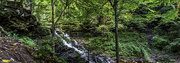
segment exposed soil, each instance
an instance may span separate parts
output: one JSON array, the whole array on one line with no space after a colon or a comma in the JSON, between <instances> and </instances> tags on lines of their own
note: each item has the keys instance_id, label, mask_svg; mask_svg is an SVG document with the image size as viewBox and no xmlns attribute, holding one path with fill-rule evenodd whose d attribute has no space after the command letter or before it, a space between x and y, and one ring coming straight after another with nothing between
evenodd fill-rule
<instances>
[{"instance_id":1,"label":"exposed soil","mask_svg":"<svg viewBox=\"0 0 180 63\"><path fill-rule=\"evenodd\" d=\"M27 47L23 46L26 44L24 42L10 38L8 38L0 37L0 63L3 63L3 60L10 60L10 62L8 63L20 63L18 62L27 63L36 63L32 58L30 53L28 51Z\"/></svg>"}]
</instances>

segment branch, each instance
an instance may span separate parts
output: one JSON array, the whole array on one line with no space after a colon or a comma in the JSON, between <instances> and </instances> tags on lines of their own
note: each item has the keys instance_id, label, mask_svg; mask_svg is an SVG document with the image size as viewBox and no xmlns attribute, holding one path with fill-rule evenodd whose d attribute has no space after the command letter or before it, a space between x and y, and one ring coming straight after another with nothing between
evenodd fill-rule
<instances>
[{"instance_id":1,"label":"branch","mask_svg":"<svg viewBox=\"0 0 180 63\"><path fill-rule=\"evenodd\" d=\"M107 0L111 3L111 5L114 9L114 6L112 0Z\"/></svg>"},{"instance_id":2,"label":"branch","mask_svg":"<svg viewBox=\"0 0 180 63\"><path fill-rule=\"evenodd\" d=\"M63 10L56 21L55 20L55 25L56 25L58 21L59 21L62 15L68 7L67 3L65 7ZM70 5L73 1L72 1L68 4Z\"/></svg>"},{"instance_id":3,"label":"branch","mask_svg":"<svg viewBox=\"0 0 180 63\"><path fill-rule=\"evenodd\" d=\"M115 8L115 2L116 4L120 1L114 0L115 1L111 0L108 0L111 4L111 5L115 10L114 6ZM114 3L114 4L113 5L113 3Z\"/></svg>"},{"instance_id":4,"label":"branch","mask_svg":"<svg viewBox=\"0 0 180 63\"><path fill-rule=\"evenodd\" d=\"M5 35L9 37L10 35L7 33L6 32L1 26L0 28L0 32L1 32Z\"/></svg>"},{"instance_id":5,"label":"branch","mask_svg":"<svg viewBox=\"0 0 180 63\"><path fill-rule=\"evenodd\" d=\"M116 0L114 2L114 7L115 5L116 4L120 1Z\"/></svg>"},{"instance_id":6,"label":"branch","mask_svg":"<svg viewBox=\"0 0 180 63\"><path fill-rule=\"evenodd\" d=\"M63 13L64 13L68 6L66 6L61 13L58 18L55 22L55 24L58 22Z\"/></svg>"},{"instance_id":7,"label":"branch","mask_svg":"<svg viewBox=\"0 0 180 63\"><path fill-rule=\"evenodd\" d=\"M100 7L102 10L103 7L108 1L107 1Z\"/></svg>"}]
</instances>

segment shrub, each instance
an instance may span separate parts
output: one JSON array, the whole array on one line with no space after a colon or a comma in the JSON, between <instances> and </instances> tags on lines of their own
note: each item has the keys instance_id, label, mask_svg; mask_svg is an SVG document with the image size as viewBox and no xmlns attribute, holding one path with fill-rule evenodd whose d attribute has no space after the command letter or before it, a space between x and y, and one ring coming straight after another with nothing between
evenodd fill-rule
<instances>
[{"instance_id":1,"label":"shrub","mask_svg":"<svg viewBox=\"0 0 180 63\"><path fill-rule=\"evenodd\" d=\"M148 46L148 43L145 37L143 37L143 34L139 34L135 32L121 32L123 33L119 34L119 43L120 53L119 51L120 57L125 58L143 58L145 57L147 61L150 61L150 55L149 57L150 49ZM104 52L111 55L115 55L116 51L115 53L115 48L114 33L106 32L109 34L104 34L104 36L93 37L90 41L89 44L88 43L90 49L96 49L97 51Z\"/></svg>"}]
</instances>

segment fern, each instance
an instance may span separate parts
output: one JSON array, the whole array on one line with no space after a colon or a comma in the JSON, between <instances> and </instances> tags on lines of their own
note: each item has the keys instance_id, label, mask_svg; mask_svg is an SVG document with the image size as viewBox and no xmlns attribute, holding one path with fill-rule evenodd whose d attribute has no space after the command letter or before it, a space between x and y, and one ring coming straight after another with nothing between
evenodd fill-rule
<instances>
[{"instance_id":1,"label":"fern","mask_svg":"<svg viewBox=\"0 0 180 63\"><path fill-rule=\"evenodd\" d=\"M146 61L151 62L153 61L151 60L149 55L145 49L143 48L142 47L143 54L144 52L144 59L145 57Z\"/></svg>"},{"instance_id":2,"label":"fern","mask_svg":"<svg viewBox=\"0 0 180 63\"><path fill-rule=\"evenodd\" d=\"M26 43L28 47L31 46L35 46L36 45L34 41L28 37L24 36L25 37L20 37L22 38L18 39Z\"/></svg>"}]
</instances>

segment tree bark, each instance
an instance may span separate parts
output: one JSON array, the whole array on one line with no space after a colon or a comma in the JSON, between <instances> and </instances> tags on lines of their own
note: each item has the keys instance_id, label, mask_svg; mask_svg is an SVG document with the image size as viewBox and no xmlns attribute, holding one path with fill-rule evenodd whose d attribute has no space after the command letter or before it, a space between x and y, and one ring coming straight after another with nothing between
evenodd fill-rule
<instances>
[{"instance_id":1,"label":"tree bark","mask_svg":"<svg viewBox=\"0 0 180 63\"><path fill-rule=\"evenodd\" d=\"M119 50L118 37L118 6L117 8L118 4L117 6L118 1L116 0L114 0L114 4L115 8L114 6L115 16L115 34L116 46L116 55L117 63L119 63Z\"/></svg>"},{"instance_id":2,"label":"tree bark","mask_svg":"<svg viewBox=\"0 0 180 63\"><path fill-rule=\"evenodd\" d=\"M52 45L53 49L53 56L55 56L55 41L54 43L55 30L54 17L54 7L53 0L51 0L52 12L52 24L51 29L52 27L52 35L53 47Z\"/></svg>"},{"instance_id":3,"label":"tree bark","mask_svg":"<svg viewBox=\"0 0 180 63\"><path fill-rule=\"evenodd\" d=\"M113 8L115 12L115 34L116 48L116 63L119 63L119 50L118 37L118 3L117 5L118 1L116 0L108 0Z\"/></svg>"},{"instance_id":4,"label":"tree bark","mask_svg":"<svg viewBox=\"0 0 180 63\"><path fill-rule=\"evenodd\" d=\"M1 8L2 6L2 0L1 1Z\"/></svg>"},{"instance_id":5,"label":"tree bark","mask_svg":"<svg viewBox=\"0 0 180 63\"><path fill-rule=\"evenodd\" d=\"M17 4L15 4L15 8L17 8ZM13 1L16 2L16 0Z\"/></svg>"},{"instance_id":6,"label":"tree bark","mask_svg":"<svg viewBox=\"0 0 180 63\"><path fill-rule=\"evenodd\" d=\"M40 22L40 10L37 10L37 12L38 22ZM41 9L39 7L40 5L38 3L38 9Z\"/></svg>"},{"instance_id":7,"label":"tree bark","mask_svg":"<svg viewBox=\"0 0 180 63\"><path fill-rule=\"evenodd\" d=\"M30 0L30 9L32 15L32 0Z\"/></svg>"},{"instance_id":8,"label":"tree bark","mask_svg":"<svg viewBox=\"0 0 180 63\"><path fill-rule=\"evenodd\" d=\"M22 5L19 5L23 8L24 8L23 5L24 7L23 2L25 0L20 0L20 4Z\"/></svg>"}]
</instances>

